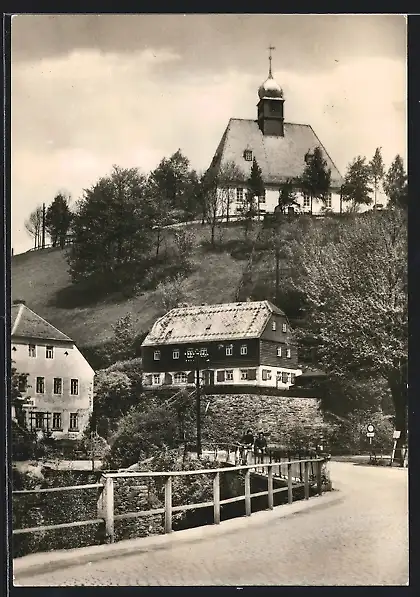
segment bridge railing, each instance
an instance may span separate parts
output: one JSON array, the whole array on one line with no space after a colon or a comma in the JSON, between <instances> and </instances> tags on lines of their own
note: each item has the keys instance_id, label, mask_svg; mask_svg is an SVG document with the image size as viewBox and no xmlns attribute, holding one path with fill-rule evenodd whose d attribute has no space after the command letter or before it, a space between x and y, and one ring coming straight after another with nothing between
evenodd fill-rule
<instances>
[{"instance_id":1,"label":"bridge railing","mask_svg":"<svg viewBox=\"0 0 420 597\"><path fill-rule=\"evenodd\" d=\"M33 493L42 493L91 489L97 489L98 493L97 502L97 518L88 520L18 529L13 529L13 535L38 532L97 524L105 524L106 542L113 543L115 538L114 527L115 521L154 515L164 515L164 533L172 533L173 513L209 507L213 507L213 524L219 524L221 516L221 505L241 501L245 502L245 516L251 516L251 499L263 496L268 496L268 509L272 510L274 506L274 495L281 492L287 492L288 504L293 503L293 489L304 487L304 499L308 501L310 494L310 488L315 480L317 494L322 494L323 488L322 466L325 462L325 458L310 458L286 463L276 462L268 462L208 469L174 471L110 472L103 473L101 483L66 487L13 491L13 499L21 495ZM157 477L164 480L164 507L138 511L116 514L114 506L115 488L115 482L119 480L136 479L150 479ZM183 477L192 475L213 475L213 493L212 500L199 503L189 504L173 505L172 496L172 482L175 477ZM221 474L244 471L244 495L222 499L220 493L220 484ZM251 471L261 470L262 466L267 477L267 491L251 492ZM282 467L287 466L287 486L274 488L273 479ZM293 473L297 466L303 468L303 481ZM315 467L316 472L314 480L310 473L311 467Z\"/></svg>"}]
</instances>

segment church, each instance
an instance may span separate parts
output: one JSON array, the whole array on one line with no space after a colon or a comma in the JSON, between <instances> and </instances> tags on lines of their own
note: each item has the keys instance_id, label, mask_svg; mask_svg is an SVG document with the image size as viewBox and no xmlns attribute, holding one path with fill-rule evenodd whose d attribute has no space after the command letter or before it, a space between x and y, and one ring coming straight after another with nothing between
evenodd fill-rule
<instances>
[{"instance_id":1,"label":"church","mask_svg":"<svg viewBox=\"0 0 420 597\"><path fill-rule=\"evenodd\" d=\"M287 181L301 176L305 167L305 156L317 147L321 149L323 156L327 163L327 168L331 170L331 184L330 191L324 202L313 200L312 213L322 213L324 209L340 212L340 189L343 183L343 179L332 159L312 128L309 124L298 124L285 121L285 99L283 91L272 75L272 56L270 47L268 79L258 88L257 116L256 120L231 118L215 153L210 166L218 171L224 168L229 169L232 174L227 185L218 189L220 196L229 194L229 214L233 216L240 212L246 192L246 181L249 177L254 157L261 169L265 192L259 199L259 207L260 215L273 212L278 203L280 186ZM311 209L310 196L298 191L296 211L310 213ZM224 206L220 215L227 215ZM221 207L227 202L221 198Z\"/></svg>"}]
</instances>

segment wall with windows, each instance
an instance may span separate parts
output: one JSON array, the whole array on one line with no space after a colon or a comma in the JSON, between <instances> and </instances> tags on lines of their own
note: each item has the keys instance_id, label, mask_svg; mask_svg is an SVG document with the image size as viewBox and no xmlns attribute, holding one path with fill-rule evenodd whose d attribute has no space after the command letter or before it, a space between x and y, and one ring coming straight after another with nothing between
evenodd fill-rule
<instances>
[{"instance_id":1,"label":"wall with windows","mask_svg":"<svg viewBox=\"0 0 420 597\"><path fill-rule=\"evenodd\" d=\"M28 426L34 428L49 428L57 439L65 437L77 439L81 436L93 409L93 387L94 371L74 344L54 341L54 342L37 339L20 339L12 338L12 358L19 372L28 374L28 386L22 394L30 399L30 403L26 408L26 421Z\"/></svg>"}]
</instances>

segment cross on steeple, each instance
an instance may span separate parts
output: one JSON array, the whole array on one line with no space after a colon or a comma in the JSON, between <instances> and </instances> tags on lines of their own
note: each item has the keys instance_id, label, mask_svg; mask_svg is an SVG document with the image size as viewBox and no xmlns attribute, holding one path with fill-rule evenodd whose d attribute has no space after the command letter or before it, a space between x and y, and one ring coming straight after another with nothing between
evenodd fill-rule
<instances>
[{"instance_id":1,"label":"cross on steeple","mask_svg":"<svg viewBox=\"0 0 420 597\"><path fill-rule=\"evenodd\" d=\"M269 51L269 77L272 78L272 50L273 52L276 48L275 47L270 45L268 49Z\"/></svg>"}]
</instances>

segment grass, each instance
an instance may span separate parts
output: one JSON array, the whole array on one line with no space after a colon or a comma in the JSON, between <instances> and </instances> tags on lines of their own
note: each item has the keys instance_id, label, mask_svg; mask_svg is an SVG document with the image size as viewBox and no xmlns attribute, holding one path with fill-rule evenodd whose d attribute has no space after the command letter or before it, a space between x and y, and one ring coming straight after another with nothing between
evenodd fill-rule
<instances>
[{"instance_id":1,"label":"grass","mask_svg":"<svg viewBox=\"0 0 420 597\"><path fill-rule=\"evenodd\" d=\"M118 319L130 313L138 332L148 330L159 314L158 294L156 290L145 291L131 298L113 294L97 297L84 291L82 287L76 288L71 284L66 257L66 250L54 249L47 249L16 255L12 259L12 299L24 299L29 307L72 338L80 346L101 344L113 336L113 326ZM196 225L191 227L195 234L195 245L190 258L193 263L193 270L184 283L190 302L194 304L228 302L234 300L246 261L233 258L228 251L210 252L202 243L210 237L209 226ZM243 235L242 229L236 225L224 231L225 240L241 239ZM170 247L171 240L169 232L166 241Z\"/></svg>"}]
</instances>

